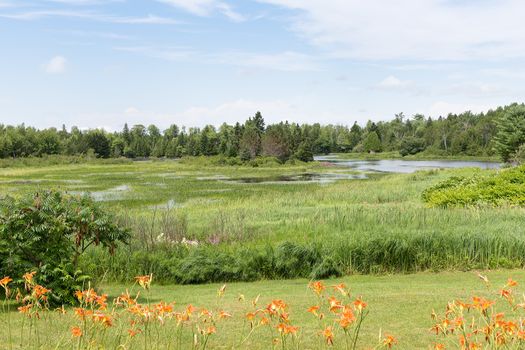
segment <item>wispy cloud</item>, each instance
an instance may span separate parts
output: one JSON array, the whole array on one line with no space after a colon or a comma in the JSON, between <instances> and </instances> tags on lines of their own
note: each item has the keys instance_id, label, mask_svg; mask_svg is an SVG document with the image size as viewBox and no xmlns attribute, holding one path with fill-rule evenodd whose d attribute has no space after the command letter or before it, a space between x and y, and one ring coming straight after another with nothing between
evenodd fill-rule
<instances>
[{"instance_id":1,"label":"wispy cloud","mask_svg":"<svg viewBox=\"0 0 525 350\"><path fill-rule=\"evenodd\" d=\"M67 59L62 56L55 56L48 62L43 65L43 67L46 73L51 74L60 74L65 72L66 71Z\"/></svg>"},{"instance_id":2,"label":"wispy cloud","mask_svg":"<svg viewBox=\"0 0 525 350\"><path fill-rule=\"evenodd\" d=\"M46 0L47 2L64 4L67 5L102 5L119 2L120 3L125 2L125 0Z\"/></svg>"},{"instance_id":3,"label":"wispy cloud","mask_svg":"<svg viewBox=\"0 0 525 350\"><path fill-rule=\"evenodd\" d=\"M56 10L43 10L39 11L31 11L7 14L0 14L0 18L5 18L15 20L23 20L28 21L59 17L89 20L101 22L128 24L178 24L179 22L173 19L149 14L149 15L141 17L128 17L108 15L89 11L78 11Z\"/></svg>"},{"instance_id":4,"label":"wispy cloud","mask_svg":"<svg viewBox=\"0 0 525 350\"><path fill-rule=\"evenodd\" d=\"M413 84L411 81L405 80L401 80L394 76L388 76L377 84L377 87L382 89L386 89L395 90L405 89L409 87Z\"/></svg>"},{"instance_id":5,"label":"wispy cloud","mask_svg":"<svg viewBox=\"0 0 525 350\"><path fill-rule=\"evenodd\" d=\"M114 50L133 53L170 61L187 61L198 62L202 64L210 64L229 65L245 69L260 70L273 70L287 72L316 71L321 69L320 65L314 57L305 54L289 51L268 54L264 53L235 51L231 52L209 53L200 52L187 47L163 47L141 46L116 46Z\"/></svg>"},{"instance_id":6,"label":"wispy cloud","mask_svg":"<svg viewBox=\"0 0 525 350\"><path fill-rule=\"evenodd\" d=\"M258 0L258 1L294 10L293 14L288 19L291 23L293 30L313 44L330 52L336 57L371 60L394 60L403 59L436 61L441 60L460 60L481 59L498 60L515 57L525 57L525 31L523 30L521 17L525 10L525 1L515 0L461 2L434 0L401 0L395 1L373 0L336 0L332 1L320 0Z\"/></svg>"},{"instance_id":7,"label":"wispy cloud","mask_svg":"<svg viewBox=\"0 0 525 350\"><path fill-rule=\"evenodd\" d=\"M117 33L110 32L90 31L73 30L73 31L68 32L74 35L80 37L100 38L104 39L119 40L130 40L134 39L134 37L129 35L125 35Z\"/></svg>"},{"instance_id":8,"label":"wispy cloud","mask_svg":"<svg viewBox=\"0 0 525 350\"><path fill-rule=\"evenodd\" d=\"M197 56L197 52L186 47L166 47L160 48L148 46L122 46L118 47L114 47L114 50L125 52L133 53L169 61L186 61L194 58Z\"/></svg>"},{"instance_id":9,"label":"wispy cloud","mask_svg":"<svg viewBox=\"0 0 525 350\"><path fill-rule=\"evenodd\" d=\"M195 15L200 16L211 16L214 12L218 12L225 16L231 20L237 22L241 22L246 19L243 15L236 11L227 3L222 1L214 0L157 0L157 1L176 7L180 8Z\"/></svg>"}]
</instances>

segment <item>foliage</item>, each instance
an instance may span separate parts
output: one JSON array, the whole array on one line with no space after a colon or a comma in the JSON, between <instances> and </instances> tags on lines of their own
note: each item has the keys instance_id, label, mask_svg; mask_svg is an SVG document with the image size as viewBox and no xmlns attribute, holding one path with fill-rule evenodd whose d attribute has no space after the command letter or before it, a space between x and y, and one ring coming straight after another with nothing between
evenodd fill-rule
<instances>
[{"instance_id":1,"label":"foliage","mask_svg":"<svg viewBox=\"0 0 525 350\"><path fill-rule=\"evenodd\" d=\"M363 145L364 151L368 153L375 152L380 152L381 150L381 142L378 135L376 131L372 131L367 134L365 139L364 140Z\"/></svg>"},{"instance_id":2,"label":"foliage","mask_svg":"<svg viewBox=\"0 0 525 350\"><path fill-rule=\"evenodd\" d=\"M514 153L518 150L521 145L525 144L525 105L514 105L506 110L497 121L497 133L495 139L495 148L502 159L505 162L509 161Z\"/></svg>"},{"instance_id":3,"label":"foliage","mask_svg":"<svg viewBox=\"0 0 525 350\"><path fill-rule=\"evenodd\" d=\"M430 205L443 207L460 206L488 205L492 206L513 205L523 206L525 203L525 165L490 173L479 173L465 177L460 177L454 176L431 187L425 190L422 195L423 200Z\"/></svg>"},{"instance_id":4,"label":"foliage","mask_svg":"<svg viewBox=\"0 0 525 350\"><path fill-rule=\"evenodd\" d=\"M424 139L420 138L410 137L405 137L401 142L400 149L399 151L402 156L412 155L416 154L425 150L425 143Z\"/></svg>"},{"instance_id":5,"label":"foliage","mask_svg":"<svg viewBox=\"0 0 525 350\"><path fill-rule=\"evenodd\" d=\"M24 125L14 126L0 125L0 158L40 157L47 155L65 155L69 156L86 155L91 151L98 157L157 158L177 158L185 156L202 156L221 155L227 157L239 157L245 162L261 155L273 156L284 162L294 155L303 160L311 159L308 153L323 154L334 152L400 152L410 154L425 149L431 154L446 155L489 156L494 154L494 145L497 123L499 135L496 141L496 148L506 159L523 142L520 129L520 115L523 105L514 104L479 114L468 112L432 118L417 114L408 119L401 113L396 115L394 120L376 123L369 121L364 127L354 123L351 127L339 125L302 124L283 122L267 126L260 111L241 124L229 125L225 123L218 127L207 125L202 128L184 128L174 124L162 132L156 125L125 125L122 131L110 133L103 130L91 130L83 131L76 127L67 130L64 125L60 130L53 128L39 130Z\"/></svg>"},{"instance_id":6,"label":"foliage","mask_svg":"<svg viewBox=\"0 0 525 350\"><path fill-rule=\"evenodd\" d=\"M105 248L113 255L119 242L126 243L129 239L129 232L116 225L112 216L99 206L89 196L77 197L70 196L54 191L43 191L17 199L9 197L3 199L0 205L0 273L11 275L20 274L24 271L39 271L42 281L53 285L54 291L53 297L63 302L68 301L62 299L64 291L78 286L79 282L84 278L78 268L79 260L82 254L91 246L100 246Z\"/></svg>"}]
</instances>

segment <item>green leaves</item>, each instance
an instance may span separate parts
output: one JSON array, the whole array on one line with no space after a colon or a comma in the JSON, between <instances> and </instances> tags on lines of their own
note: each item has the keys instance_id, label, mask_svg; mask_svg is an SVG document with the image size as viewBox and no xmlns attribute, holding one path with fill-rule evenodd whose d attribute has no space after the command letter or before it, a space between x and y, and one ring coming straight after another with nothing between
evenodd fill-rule
<instances>
[{"instance_id":1,"label":"green leaves","mask_svg":"<svg viewBox=\"0 0 525 350\"><path fill-rule=\"evenodd\" d=\"M76 282L82 274L78 267L80 257L89 247L100 245L108 249L109 253L113 253L118 243L127 243L130 237L130 233L116 224L113 216L103 209L88 196L83 197L66 195L55 191L43 191L19 199L5 198L0 204L0 274L18 276L25 272L38 270L40 278L48 284L55 285L56 290L68 289L78 286ZM55 295L59 300L63 300L64 295Z\"/></svg>"},{"instance_id":2,"label":"green leaves","mask_svg":"<svg viewBox=\"0 0 525 350\"><path fill-rule=\"evenodd\" d=\"M509 161L512 155L518 151L519 147L525 143L525 105L515 105L510 108L501 116L497 122L497 134L495 138L495 148L498 153L505 162Z\"/></svg>"}]
</instances>

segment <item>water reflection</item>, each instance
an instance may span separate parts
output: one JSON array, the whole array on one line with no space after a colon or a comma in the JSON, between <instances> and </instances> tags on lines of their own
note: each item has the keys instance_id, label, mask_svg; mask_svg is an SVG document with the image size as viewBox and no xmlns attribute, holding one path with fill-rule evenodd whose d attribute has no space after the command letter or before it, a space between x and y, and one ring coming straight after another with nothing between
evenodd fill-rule
<instances>
[{"instance_id":1,"label":"water reflection","mask_svg":"<svg viewBox=\"0 0 525 350\"><path fill-rule=\"evenodd\" d=\"M430 161L422 160L402 160L398 159L386 160L350 160L340 159L335 156L319 156L314 159L323 162L333 163L339 166L346 166L352 169L360 171L385 172L400 173L412 173L419 170L431 169L452 168L476 167L484 169L490 169L499 168L502 164L495 162L473 161L434 160Z\"/></svg>"}]
</instances>

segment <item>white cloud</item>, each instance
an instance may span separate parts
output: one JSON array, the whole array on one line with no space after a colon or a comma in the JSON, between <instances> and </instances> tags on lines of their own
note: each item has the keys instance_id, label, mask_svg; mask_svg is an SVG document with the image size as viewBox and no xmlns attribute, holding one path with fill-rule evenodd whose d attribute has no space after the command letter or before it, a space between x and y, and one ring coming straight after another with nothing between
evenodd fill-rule
<instances>
[{"instance_id":1,"label":"white cloud","mask_svg":"<svg viewBox=\"0 0 525 350\"><path fill-rule=\"evenodd\" d=\"M239 67L249 71L243 73L254 73L262 69L267 70L290 72L313 71L320 70L319 64L315 58L305 54L289 51L270 54L247 52L225 52L213 54L209 54L198 52L186 47L162 47L140 46L125 46L121 47L114 47L115 50L139 54L169 61L189 61L210 64L214 64L229 65Z\"/></svg>"},{"instance_id":2,"label":"white cloud","mask_svg":"<svg viewBox=\"0 0 525 350\"><path fill-rule=\"evenodd\" d=\"M157 15L149 15L141 17L123 17L103 14L87 11L74 11L52 10L42 10L40 11L32 11L9 14L0 14L0 18L4 18L16 20L27 20L25 21L38 20L48 18L62 17L67 18L75 18L95 21L102 22L124 24L178 24L178 22L170 18L155 16Z\"/></svg>"},{"instance_id":3,"label":"white cloud","mask_svg":"<svg viewBox=\"0 0 525 350\"><path fill-rule=\"evenodd\" d=\"M60 3L68 5L102 5L117 2L123 2L126 0L46 0L49 2Z\"/></svg>"},{"instance_id":4,"label":"white cloud","mask_svg":"<svg viewBox=\"0 0 525 350\"><path fill-rule=\"evenodd\" d=\"M0 8L5 8L15 6L10 2L2 0L0 0Z\"/></svg>"},{"instance_id":5,"label":"white cloud","mask_svg":"<svg viewBox=\"0 0 525 350\"><path fill-rule=\"evenodd\" d=\"M277 5L296 11L295 15L290 17L293 29L312 43L329 51L333 57L380 60L410 59L415 60L457 60L484 59L499 60L504 58L525 57L525 31L523 27L522 15L525 11L525 2L520 0L476 1L461 2L437 0L398 0L394 1L376 0L257 0L261 2Z\"/></svg>"},{"instance_id":6,"label":"white cloud","mask_svg":"<svg viewBox=\"0 0 525 350\"><path fill-rule=\"evenodd\" d=\"M186 47L171 47L161 48L146 46L127 46L125 47L114 47L115 50L120 51L133 53L140 54L146 56L165 60L170 61L186 61L195 58L196 54L197 53Z\"/></svg>"},{"instance_id":7,"label":"white cloud","mask_svg":"<svg viewBox=\"0 0 525 350\"><path fill-rule=\"evenodd\" d=\"M461 82L463 83L453 84L446 87L439 92L443 95L456 95L468 97L492 97L504 95L508 95L508 90L498 85L494 84L485 83L479 82Z\"/></svg>"},{"instance_id":8,"label":"white cloud","mask_svg":"<svg viewBox=\"0 0 525 350\"><path fill-rule=\"evenodd\" d=\"M383 89L404 89L410 86L412 82L408 81L405 81L401 80L394 76L389 76L377 84L377 87Z\"/></svg>"},{"instance_id":9,"label":"white cloud","mask_svg":"<svg viewBox=\"0 0 525 350\"><path fill-rule=\"evenodd\" d=\"M45 71L50 74L60 74L65 72L66 71L67 59L62 56L55 56L47 63L44 66Z\"/></svg>"},{"instance_id":10,"label":"white cloud","mask_svg":"<svg viewBox=\"0 0 525 350\"><path fill-rule=\"evenodd\" d=\"M231 20L237 22L245 21L245 17L241 14L233 10L231 6L225 2L216 0L157 0L175 7L181 8L195 15L200 16L209 16L216 11L222 14Z\"/></svg>"},{"instance_id":11,"label":"white cloud","mask_svg":"<svg viewBox=\"0 0 525 350\"><path fill-rule=\"evenodd\" d=\"M143 109L137 106L131 106L120 112L106 113L83 113L76 116L74 120L89 120L91 125L106 125L106 130L121 130L125 121L130 126L136 124L155 124L161 128L165 128L174 123L180 126L193 127L202 127L208 124L219 126L224 122L231 124L242 122L251 117L258 111L262 113L267 123L275 123L287 120L291 122L299 121L313 123L322 120L336 120L345 121L347 117L332 115L327 112L318 113L303 107L301 102L295 99L279 100L257 100L240 98L232 101L225 102L215 106L194 106L178 111L159 111Z\"/></svg>"}]
</instances>

